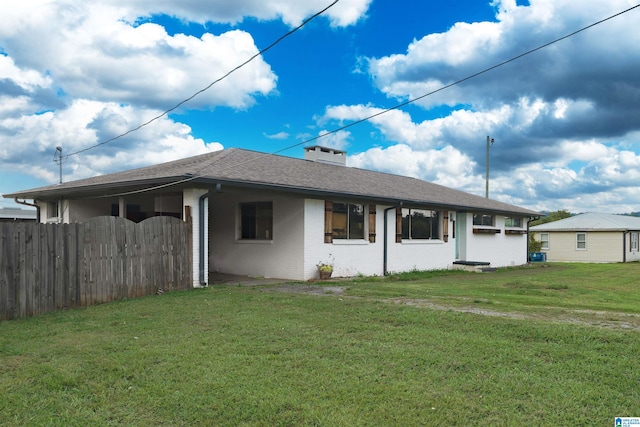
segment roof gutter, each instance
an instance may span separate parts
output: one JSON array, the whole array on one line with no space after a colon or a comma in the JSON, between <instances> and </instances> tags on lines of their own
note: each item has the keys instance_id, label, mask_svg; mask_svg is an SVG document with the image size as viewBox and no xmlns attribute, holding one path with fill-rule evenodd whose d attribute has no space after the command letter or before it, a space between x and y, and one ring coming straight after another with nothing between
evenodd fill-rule
<instances>
[{"instance_id":1,"label":"roof gutter","mask_svg":"<svg viewBox=\"0 0 640 427\"><path fill-rule=\"evenodd\" d=\"M383 243L384 241L383 248L383 276L386 276L388 273L388 226L387 215L388 211L397 209L403 206L403 202L401 202L395 206L389 207L384 210L384 234Z\"/></svg>"},{"instance_id":2,"label":"roof gutter","mask_svg":"<svg viewBox=\"0 0 640 427\"><path fill-rule=\"evenodd\" d=\"M36 222L40 224L40 206L34 203L30 203L25 200L20 201L17 196L16 198L15 196L14 201L14 202L22 205L34 207L36 208Z\"/></svg>"}]
</instances>

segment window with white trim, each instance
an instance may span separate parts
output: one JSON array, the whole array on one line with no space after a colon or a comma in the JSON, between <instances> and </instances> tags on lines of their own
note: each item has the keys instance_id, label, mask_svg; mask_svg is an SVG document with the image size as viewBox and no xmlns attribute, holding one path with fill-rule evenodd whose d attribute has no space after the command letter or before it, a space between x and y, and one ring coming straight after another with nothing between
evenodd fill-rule
<instances>
[{"instance_id":1,"label":"window with white trim","mask_svg":"<svg viewBox=\"0 0 640 427\"><path fill-rule=\"evenodd\" d=\"M630 235L630 243L631 241L630 247L631 251L636 252L638 251L639 247L639 233L637 232L632 232Z\"/></svg>"},{"instance_id":2,"label":"window with white trim","mask_svg":"<svg viewBox=\"0 0 640 427\"><path fill-rule=\"evenodd\" d=\"M332 239L365 239L365 209L364 205L358 204L344 203L334 202L332 212Z\"/></svg>"},{"instance_id":3,"label":"window with white trim","mask_svg":"<svg viewBox=\"0 0 640 427\"><path fill-rule=\"evenodd\" d=\"M541 249L548 250L549 248L549 233L540 233L540 235Z\"/></svg>"},{"instance_id":4,"label":"window with white trim","mask_svg":"<svg viewBox=\"0 0 640 427\"><path fill-rule=\"evenodd\" d=\"M245 240L273 240L273 207L272 202L257 202L255 203L240 203L240 239Z\"/></svg>"},{"instance_id":5,"label":"window with white trim","mask_svg":"<svg viewBox=\"0 0 640 427\"><path fill-rule=\"evenodd\" d=\"M587 242L586 233L576 233L576 250L586 250L587 248Z\"/></svg>"},{"instance_id":6,"label":"window with white trim","mask_svg":"<svg viewBox=\"0 0 640 427\"><path fill-rule=\"evenodd\" d=\"M402 208L402 239L412 240L415 239L421 239L425 240L430 239L440 239L439 226L439 212L428 210Z\"/></svg>"}]
</instances>

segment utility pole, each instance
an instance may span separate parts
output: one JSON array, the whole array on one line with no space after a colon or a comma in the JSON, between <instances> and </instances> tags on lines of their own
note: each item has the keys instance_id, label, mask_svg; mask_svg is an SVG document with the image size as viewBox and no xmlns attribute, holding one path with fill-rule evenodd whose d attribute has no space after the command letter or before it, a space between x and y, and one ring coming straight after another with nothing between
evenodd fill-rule
<instances>
[{"instance_id":1,"label":"utility pole","mask_svg":"<svg viewBox=\"0 0 640 427\"><path fill-rule=\"evenodd\" d=\"M61 146L57 146L54 154L54 158L53 161L59 164L59 184L62 184L62 165L63 161L62 152L62 148Z\"/></svg>"},{"instance_id":2,"label":"utility pole","mask_svg":"<svg viewBox=\"0 0 640 427\"><path fill-rule=\"evenodd\" d=\"M489 175L490 165L489 167L490 161L489 163L490 157L490 145L493 145L494 141L494 139L489 136L487 136L486 145L486 198L489 198Z\"/></svg>"}]
</instances>

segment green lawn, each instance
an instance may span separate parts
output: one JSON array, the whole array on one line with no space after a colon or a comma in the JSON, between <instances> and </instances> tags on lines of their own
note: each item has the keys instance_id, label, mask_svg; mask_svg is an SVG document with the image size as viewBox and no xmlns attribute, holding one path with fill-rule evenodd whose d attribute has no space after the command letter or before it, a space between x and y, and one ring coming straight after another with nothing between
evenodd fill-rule
<instances>
[{"instance_id":1,"label":"green lawn","mask_svg":"<svg viewBox=\"0 0 640 427\"><path fill-rule=\"evenodd\" d=\"M640 263L628 264L563 264L506 269L484 274L449 272L412 273L386 278L365 278L314 284L327 287L325 292L308 293L309 284L253 287L221 286L124 301L26 319L0 322L0 425L114 425L319 426L508 425L613 425L614 416L640 416Z\"/></svg>"}]
</instances>

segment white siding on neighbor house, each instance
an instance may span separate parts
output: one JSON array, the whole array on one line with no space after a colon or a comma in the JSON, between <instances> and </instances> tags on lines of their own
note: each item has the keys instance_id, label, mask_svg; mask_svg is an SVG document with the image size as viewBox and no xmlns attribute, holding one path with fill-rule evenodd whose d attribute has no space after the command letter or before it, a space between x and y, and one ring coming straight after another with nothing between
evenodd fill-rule
<instances>
[{"instance_id":1,"label":"white siding on neighbor house","mask_svg":"<svg viewBox=\"0 0 640 427\"><path fill-rule=\"evenodd\" d=\"M543 250L547 257L547 261L554 262L623 262L623 233L619 231L611 232L588 232L566 231L549 231L549 249ZM586 250L576 250L576 233L586 233ZM536 232L535 238L540 241L540 233ZM626 246L628 248L628 242Z\"/></svg>"},{"instance_id":2,"label":"white siding on neighbor house","mask_svg":"<svg viewBox=\"0 0 640 427\"><path fill-rule=\"evenodd\" d=\"M199 200L200 196L207 193L207 190L201 189L185 189L183 192L183 206L191 206L192 230L192 242L193 266L192 270L193 276L193 287L201 287L200 280L200 223ZM205 276L208 271L208 247L205 245ZM208 208L205 202L205 227L207 227ZM205 238L206 238L208 230L205 229ZM208 282L208 280L206 276L203 281Z\"/></svg>"},{"instance_id":3,"label":"white siding on neighbor house","mask_svg":"<svg viewBox=\"0 0 640 427\"><path fill-rule=\"evenodd\" d=\"M636 250L632 250L630 237L631 233L640 233L638 232L627 232L624 237L625 241L626 257L626 261L629 262L640 261L640 251ZM640 240L640 235L638 237Z\"/></svg>"},{"instance_id":4,"label":"white siding on neighbor house","mask_svg":"<svg viewBox=\"0 0 640 427\"><path fill-rule=\"evenodd\" d=\"M495 217L495 226L490 228L499 230L499 233L491 234L473 233L473 213L467 213L465 214L458 214L458 220L462 215L466 215L466 221L461 221L461 227L464 222L464 230L459 230L460 234L466 233L466 261L470 261L489 262L492 267L502 267L522 265L527 263L527 234L509 234L505 233L504 221L506 217L497 215ZM526 218L524 218L522 230L526 230Z\"/></svg>"},{"instance_id":5,"label":"white siding on neighbor house","mask_svg":"<svg viewBox=\"0 0 640 427\"><path fill-rule=\"evenodd\" d=\"M211 271L216 272L272 278L281 278L299 280L304 280L303 265L304 200L279 194L266 192L256 193L226 193L223 188L223 193L212 193L210 204L211 212L210 231L210 255ZM237 238L239 229L239 204L250 202L273 202L273 240L241 240Z\"/></svg>"}]
</instances>

